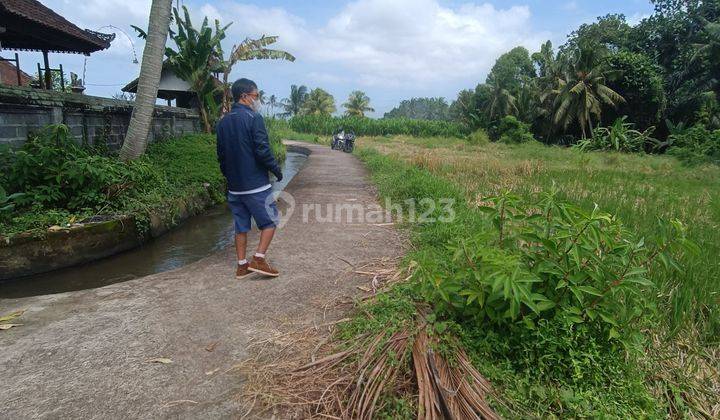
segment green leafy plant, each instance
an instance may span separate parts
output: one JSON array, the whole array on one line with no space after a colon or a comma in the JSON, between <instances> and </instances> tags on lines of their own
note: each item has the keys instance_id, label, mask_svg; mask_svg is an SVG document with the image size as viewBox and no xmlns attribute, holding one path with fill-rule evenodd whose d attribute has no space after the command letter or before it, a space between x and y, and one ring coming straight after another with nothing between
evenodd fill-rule
<instances>
[{"instance_id":1,"label":"green leafy plant","mask_svg":"<svg viewBox=\"0 0 720 420\"><path fill-rule=\"evenodd\" d=\"M582 151L600 150L624 152L630 153L643 151L646 145L660 143L652 137L655 127L650 127L642 132L634 129L634 124L626 122L627 116L619 117L610 127L598 127L593 130L592 137L585 139L579 141L576 145Z\"/></svg>"},{"instance_id":2,"label":"green leafy plant","mask_svg":"<svg viewBox=\"0 0 720 420\"><path fill-rule=\"evenodd\" d=\"M489 137L487 133L484 129L477 129L470 134L467 139L468 143L476 145L484 145L489 143L490 141Z\"/></svg>"},{"instance_id":3,"label":"green leafy plant","mask_svg":"<svg viewBox=\"0 0 720 420\"><path fill-rule=\"evenodd\" d=\"M637 326L643 316L654 309L646 294L654 287L649 274L650 270L659 269L680 270L679 265L673 255L680 252L697 252L697 246L685 238L685 226L678 221L661 222L656 238L635 238L617 218L596 208L589 212L558 199L557 190L539 195L534 202L528 203L508 191L487 200L492 205L479 208L487 213L494 228L490 231L479 231L451 241L446 246L453 257L445 263L434 261L432 266L420 266L421 286L426 299L459 316L497 325L520 325L533 330L541 320L558 320L568 325L587 324L603 332L607 338L620 341L629 346L640 339Z\"/></svg>"},{"instance_id":4,"label":"green leafy plant","mask_svg":"<svg viewBox=\"0 0 720 420\"><path fill-rule=\"evenodd\" d=\"M20 192L11 194L8 195L6 190L0 185L0 220L5 220L11 213L15 209L17 201L23 198L25 194Z\"/></svg>"},{"instance_id":5,"label":"green leafy plant","mask_svg":"<svg viewBox=\"0 0 720 420\"><path fill-rule=\"evenodd\" d=\"M693 165L705 163L711 163L720 164L720 130L715 130L711 131L701 124L698 124L686 130L676 130L670 137L670 142L671 146L668 152L677 157L686 164Z\"/></svg>"},{"instance_id":6,"label":"green leafy plant","mask_svg":"<svg viewBox=\"0 0 720 420\"><path fill-rule=\"evenodd\" d=\"M51 125L30 137L23 147L16 151L6 151L3 160L10 161L5 176L5 183L13 198L15 206L38 205L47 208L63 208L73 210L99 207L107 203L112 196L118 194L134 183L141 182L149 175L142 162L126 164L114 158L95 154L93 150L77 145L70 136L68 127L64 125Z\"/></svg>"},{"instance_id":7,"label":"green leafy plant","mask_svg":"<svg viewBox=\"0 0 720 420\"><path fill-rule=\"evenodd\" d=\"M529 126L513 116L509 115L502 118L497 128L498 137L500 142L504 143L513 144L523 143L533 141L534 137L530 131Z\"/></svg>"}]
</instances>

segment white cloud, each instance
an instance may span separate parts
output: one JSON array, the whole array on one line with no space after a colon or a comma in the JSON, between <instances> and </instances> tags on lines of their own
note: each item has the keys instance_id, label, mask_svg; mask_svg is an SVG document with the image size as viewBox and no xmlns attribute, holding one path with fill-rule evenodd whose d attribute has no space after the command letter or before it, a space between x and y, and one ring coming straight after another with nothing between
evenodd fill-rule
<instances>
[{"instance_id":1,"label":"white cloud","mask_svg":"<svg viewBox=\"0 0 720 420\"><path fill-rule=\"evenodd\" d=\"M578 5L576 1L569 1L565 3L562 8L565 10L570 11L574 11L578 9Z\"/></svg>"},{"instance_id":2,"label":"white cloud","mask_svg":"<svg viewBox=\"0 0 720 420\"><path fill-rule=\"evenodd\" d=\"M466 4L453 8L443 6L436 0L358 0L348 4L337 14L319 27L312 27L304 20L280 8L265 8L229 1L216 5L207 3L200 10L208 16L221 18L223 22L236 21L228 32L239 40L247 36L274 34L281 36L277 47L286 49L298 57L298 62L324 65L339 72L354 74L354 82L368 86L394 87L462 79L480 80L487 72L500 54L520 44L532 49L536 48L549 34L533 32L530 26L530 10L525 5L499 9L490 4ZM325 70L324 79L329 80Z\"/></svg>"}]
</instances>

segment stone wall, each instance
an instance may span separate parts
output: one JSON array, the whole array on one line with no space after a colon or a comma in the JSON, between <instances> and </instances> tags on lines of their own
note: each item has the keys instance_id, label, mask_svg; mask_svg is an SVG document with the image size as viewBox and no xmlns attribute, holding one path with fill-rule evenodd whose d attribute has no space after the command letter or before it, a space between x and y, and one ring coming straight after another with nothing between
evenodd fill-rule
<instances>
[{"instance_id":1,"label":"stone wall","mask_svg":"<svg viewBox=\"0 0 720 420\"><path fill-rule=\"evenodd\" d=\"M72 134L78 142L95 145L104 143L111 150L119 149L128 126L132 109L132 102L71 93L51 92L29 88L0 85L0 145L9 145L16 148L24 143L29 133L36 131L47 125L63 123L69 126ZM151 140L191 133L201 132L201 125L198 113L193 110L157 105L150 134Z\"/></svg>"}]
</instances>

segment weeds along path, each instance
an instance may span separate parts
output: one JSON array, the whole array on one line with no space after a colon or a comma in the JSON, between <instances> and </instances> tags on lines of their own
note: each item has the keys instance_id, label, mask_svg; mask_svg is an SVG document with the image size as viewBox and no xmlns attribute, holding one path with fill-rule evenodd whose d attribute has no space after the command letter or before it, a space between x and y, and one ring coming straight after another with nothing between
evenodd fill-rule
<instances>
[{"instance_id":1,"label":"weeds along path","mask_svg":"<svg viewBox=\"0 0 720 420\"><path fill-rule=\"evenodd\" d=\"M278 279L266 280L255 277L239 281L234 279L234 249L228 249L180 269L97 289L36 297L0 300L2 314L25 309L24 314L13 322L23 325L0 332L0 405L3 418L93 418L238 417L243 378L232 368L247 357L249 340L262 340L289 324L303 326L321 325L341 315L329 303L369 288L372 278L353 268L381 259L395 258L402 254L402 239L391 225L349 222L346 217L320 223L313 216L304 224L302 205L374 205L376 197L363 164L352 155L332 151L325 146L297 143L311 152L308 162L285 190L295 199L295 209L287 224L279 230L267 257L283 272ZM253 248L258 236L254 233L250 242Z\"/></svg>"}]
</instances>

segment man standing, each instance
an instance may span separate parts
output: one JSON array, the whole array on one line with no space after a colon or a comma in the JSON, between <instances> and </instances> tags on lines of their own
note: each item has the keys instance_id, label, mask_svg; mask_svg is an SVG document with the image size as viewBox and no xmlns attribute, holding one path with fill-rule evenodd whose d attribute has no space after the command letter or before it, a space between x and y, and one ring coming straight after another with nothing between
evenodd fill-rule
<instances>
[{"instance_id":1,"label":"man standing","mask_svg":"<svg viewBox=\"0 0 720 420\"><path fill-rule=\"evenodd\" d=\"M273 173L279 182L284 177L271 150L263 118L258 112L261 104L258 95L257 85L251 80L243 78L236 81L232 86L232 93L234 101L231 111L222 118L217 125L217 154L221 170L227 181L228 191L227 198L234 220L236 249L238 262L236 278L240 279L254 272L273 277L278 276L279 272L268 264L265 255L274 235L278 219L278 211L273 198L268 172ZM251 216L261 231L259 244L253 258L248 262L246 258L247 234L251 227Z\"/></svg>"}]
</instances>

